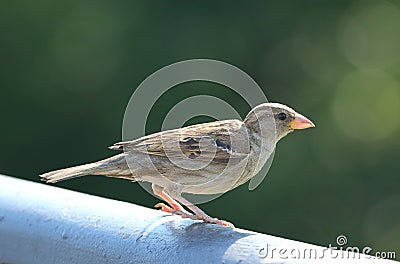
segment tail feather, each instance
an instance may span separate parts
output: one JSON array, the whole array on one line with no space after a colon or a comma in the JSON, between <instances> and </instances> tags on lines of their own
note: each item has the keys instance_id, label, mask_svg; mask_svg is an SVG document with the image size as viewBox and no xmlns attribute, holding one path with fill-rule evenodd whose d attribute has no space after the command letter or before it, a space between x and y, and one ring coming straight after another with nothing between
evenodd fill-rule
<instances>
[{"instance_id":1,"label":"tail feather","mask_svg":"<svg viewBox=\"0 0 400 264\"><path fill-rule=\"evenodd\" d=\"M136 181L135 180L126 162L124 154L119 154L103 160L88 164L53 171L40 175L43 181L50 183L54 183L65 180L78 177L89 175L101 175L111 177L127 179L132 181Z\"/></svg>"},{"instance_id":2,"label":"tail feather","mask_svg":"<svg viewBox=\"0 0 400 264\"><path fill-rule=\"evenodd\" d=\"M73 178L82 176L89 175L96 171L96 169L99 165L95 163L91 163L89 164L81 165L64 169L53 171L46 173L40 175L40 176L44 182L45 181L49 183L53 183Z\"/></svg>"}]
</instances>

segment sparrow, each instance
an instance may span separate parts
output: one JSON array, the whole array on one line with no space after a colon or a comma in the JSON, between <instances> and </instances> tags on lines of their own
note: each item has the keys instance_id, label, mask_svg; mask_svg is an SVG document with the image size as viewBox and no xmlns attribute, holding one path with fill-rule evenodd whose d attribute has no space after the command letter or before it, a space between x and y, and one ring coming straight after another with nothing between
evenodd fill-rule
<instances>
[{"instance_id":1,"label":"sparrow","mask_svg":"<svg viewBox=\"0 0 400 264\"><path fill-rule=\"evenodd\" d=\"M203 123L156 133L141 137L135 140L116 143L109 148L113 150L120 150L124 152L96 162L44 173L40 177L48 183L54 183L64 180L89 175L99 175L136 181L143 181L151 183L153 193L166 203L156 203L155 207L169 213L176 214L182 217L232 227L230 222L211 217L194 204L183 197L181 193L202 194L222 194L233 189L249 180L259 172L273 152L278 141L294 130L310 128L315 126L310 120L287 106L279 103L263 103L252 109L247 115L243 121L234 119Z\"/></svg>"}]
</instances>

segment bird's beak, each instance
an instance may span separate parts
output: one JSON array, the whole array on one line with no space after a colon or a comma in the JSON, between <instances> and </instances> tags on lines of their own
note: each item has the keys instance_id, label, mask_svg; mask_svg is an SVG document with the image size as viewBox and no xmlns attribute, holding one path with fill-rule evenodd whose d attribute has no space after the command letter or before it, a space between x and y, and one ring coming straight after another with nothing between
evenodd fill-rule
<instances>
[{"instance_id":1,"label":"bird's beak","mask_svg":"<svg viewBox=\"0 0 400 264\"><path fill-rule=\"evenodd\" d=\"M302 115L297 113L295 119L292 121L291 121L289 125L291 129L304 129L308 128L315 127L315 126L312 121L311 121L307 118L303 116Z\"/></svg>"}]
</instances>

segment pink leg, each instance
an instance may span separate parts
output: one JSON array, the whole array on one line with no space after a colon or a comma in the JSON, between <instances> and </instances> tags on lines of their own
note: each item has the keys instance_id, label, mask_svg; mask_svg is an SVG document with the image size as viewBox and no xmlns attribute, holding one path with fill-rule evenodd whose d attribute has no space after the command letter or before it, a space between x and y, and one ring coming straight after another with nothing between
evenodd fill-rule
<instances>
[{"instance_id":1,"label":"pink leg","mask_svg":"<svg viewBox=\"0 0 400 264\"><path fill-rule=\"evenodd\" d=\"M164 192L164 188L154 184L153 183L152 187L154 194L162 199L169 204L169 206L163 203L159 203L154 206L157 208L161 208L162 211L177 214L184 218L189 218L195 220L202 220L205 222L212 223L224 226L231 227L235 227L232 223L222 220L216 218L212 218L199 208L184 198L180 195L175 195L174 197L177 201L174 200L171 196ZM185 206L192 211L195 215L188 212L178 202L182 203Z\"/></svg>"},{"instance_id":2,"label":"pink leg","mask_svg":"<svg viewBox=\"0 0 400 264\"><path fill-rule=\"evenodd\" d=\"M157 208L161 208L162 211L174 214L177 214L184 218L189 218L194 220L198 220L197 216L190 213L185 210L182 206L166 193L163 191L163 187L153 184L152 187L154 194L156 195L169 204L167 205L163 203L159 203L154 206Z\"/></svg>"},{"instance_id":3,"label":"pink leg","mask_svg":"<svg viewBox=\"0 0 400 264\"><path fill-rule=\"evenodd\" d=\"M191 210L197 217L199 220L203 220L205 222L212 223L220 225L234 228L234 225L231 223L226 221L211 217L195 205L190 202L184 198L180 195L179 195L174 198L176 199L181 203Z\"/></svg>"}]
</instances>

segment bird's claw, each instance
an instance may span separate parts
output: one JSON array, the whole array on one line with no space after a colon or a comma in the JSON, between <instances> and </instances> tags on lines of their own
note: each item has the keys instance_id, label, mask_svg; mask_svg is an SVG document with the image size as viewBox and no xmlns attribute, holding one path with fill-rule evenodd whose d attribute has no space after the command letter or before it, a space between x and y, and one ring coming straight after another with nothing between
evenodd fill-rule
<instances>
[{"instance_id":1,"label":"bird's claw","mask_svg":"<svg viewBox=\"0 0 400 264\"><path fill-rule=\"evenodd\" d=\"M174 209L167 205L163 203L157 203L157 204L153 206L156 208L160 208L162 211L170 213L173 213Z\"/></svg>"},{"instance_id":2,"label":"bird's claw","mask_svg":"<svg viewBox=\"0 0 400 264\"><path fill-rule=\"evenodd\" d=\"M195 215L193 215L180 209L175 209L163 203L159 203L154 206L154 207L159 208L161 208L162 211L181 216L183 218L188 218L194 220L199 220L199 218Z\"/></svg>"},{"instance_id":3,"label":"bird's claw","mask_svg":"<svg viewBox=\"0 0 400 264\"><path fill-rule=\"evenodd\" d=\"M201 220L208 223L217 224L223 226L234 228L233 224L224 220L216 219L218 218L213 218L209 216L201 217L189 213L180 209L175 209L163 203L159 203L154 206L154 207L159 208L164 212L165 212L181 216L182 218L186 218L194 220Z\"/></svg>"},{"instance_id":4,"label":"bird's claw","mask_svg":"<svg viewBox=\"0 0 400 264\"><path fill-rule=\"evenodd\" d=\"M208 223L217 224L223 226L234 228L234 225L231 223L227 221L223 220L221 220L217 218L207 217L209 218L202 219L203 221Z\"/></svg>"}]
</instances>

